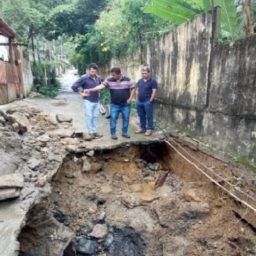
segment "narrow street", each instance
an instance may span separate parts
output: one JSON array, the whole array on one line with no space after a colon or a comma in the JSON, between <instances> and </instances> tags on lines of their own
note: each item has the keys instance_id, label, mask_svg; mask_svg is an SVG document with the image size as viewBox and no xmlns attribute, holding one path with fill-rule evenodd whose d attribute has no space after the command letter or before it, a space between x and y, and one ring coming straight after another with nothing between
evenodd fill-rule
<instances>
[{"instance_id":1,"label":"narrow street","mask_svg":"<svg viewBox=\"0 0 256 256\"><path fill-rule=\"evenodd\" d=\"M59 79L61 86L59 95L53 99L40 97L28 98L8 104L9 105L0 106L0 110L3 109L3 110L12 107L19 107L32 106L48 114L52 120L56 120L56 115L61 114L68 118L72 118L72 126L76 134L77 133L85 133L85 122L86 118L83 105L83 101L81 96L73 92L71 88L72 84L78 79L77 72L74 68L66 71ZM141 135L135 134L135 131L138 127L138 123L135 110L133 108L130 123L129 134L131 135L131 139L126 139L121 136L121 123L122 125L121 115L118 121L117 134L119 140L113 141L110 137L109 119L106 119L104 115L99 114L98 123L98 129L99 133L104 137L91 141L89 145L93 148L99 148L104 145L104 147L108 147L112 148L123 143L133 143L137 141L151 141L158 138L154 136L148 137Z\"/></svg>"}]
</instances>

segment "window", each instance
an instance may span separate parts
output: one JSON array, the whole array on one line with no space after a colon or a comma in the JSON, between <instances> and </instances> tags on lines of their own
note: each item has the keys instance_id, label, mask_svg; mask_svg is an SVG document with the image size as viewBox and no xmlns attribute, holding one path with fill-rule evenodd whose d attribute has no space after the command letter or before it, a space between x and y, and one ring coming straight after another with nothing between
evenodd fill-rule
<instances>
[{"instance_id":1,"label":"window","mask_svg":"<svg viewBox=\"0 0 256 256\"><path fill-rule=\"evenodd\" d=\"M6 45L0 45L0 61L9 61L9 47L8 45L4 46ZM8 43L9 39L8 41L8 38L2 35L0 35L0 44L3 43Z\"/></svg>"}]
</instances>

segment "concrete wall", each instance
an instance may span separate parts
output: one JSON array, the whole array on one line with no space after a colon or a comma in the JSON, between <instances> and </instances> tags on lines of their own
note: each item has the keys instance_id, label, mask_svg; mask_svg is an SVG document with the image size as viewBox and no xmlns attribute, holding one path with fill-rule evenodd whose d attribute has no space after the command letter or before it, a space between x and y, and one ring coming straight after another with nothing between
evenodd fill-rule
<instances>
[{"instance_id":1,"label":"concrete wall","mask_svg":"<svg viewBox=\"0 0 256 256\"><path fill-rule=\"evenodd\" d=\"M252 160L256 161L256 66L256 36L239 40L232 44L218 44L219 8L198 17L191 22L181 25L174 31L166 33L146 46L140 60L140 53L122 60L112 60L111 65L120 65L126 74L137 80L140 74L140 68L143 63L151 65L153 76L159 81L159 92L156 104L156 116L159 121L177 130L184 131L224 151L248 157Z\"/></svg>"},{"instance_id":2,"label":"concrete wall","mask_svg":"<svg viewBox=\"0 0 256 256\"><path fill-rule=\"evenodd\" d=\"M33 76L31 68L31 65L28 59L23 58L21 64L22 75L24 90L24 96L27 97L31 91L33 86Z\"/></svg>"}]
</instances>

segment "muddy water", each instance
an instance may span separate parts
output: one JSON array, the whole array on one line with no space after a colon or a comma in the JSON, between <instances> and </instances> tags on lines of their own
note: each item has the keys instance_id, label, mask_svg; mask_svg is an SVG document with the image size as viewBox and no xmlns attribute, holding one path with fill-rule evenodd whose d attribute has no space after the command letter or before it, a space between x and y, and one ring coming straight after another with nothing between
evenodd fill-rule
<instances>
[{"instance_id":1,"label":"muddy water","mask_svg":"<svg viewBox=\"0 0 256 256\"><path fill-rule=\"evenodd\" d=\"M100 164L101 168L87 172L82 171L84 155L70 155L66 160L52 183L53 190L51 195L40 208L34 210L36 218L32 221L33 231L33 237L26 229L20 237L23 255L45 255L37 245L43 243L48 249L48 255L57 255L53 243L57 245L60 240L59 234L54 235L54 229L50 230L49 225L40 225L41 236L35 236L37 223L43 207L49 216L72 233L74 237L69 239L66 238L64 256L83 255L91 255L136 256L145 255L150 256L189 255L256 255L256 239L254 231L247 225L236 218L232 210L237 206L222 192L198 174L191 174L191 167L183 163L164 147L158 144L151 147L143 147L137 146L105 152L98 152L95 156L86 158L93 165ZM162 179L162 177L166 177L160 186L155 186L157 181Z\"/></svg>"}]
</instances>

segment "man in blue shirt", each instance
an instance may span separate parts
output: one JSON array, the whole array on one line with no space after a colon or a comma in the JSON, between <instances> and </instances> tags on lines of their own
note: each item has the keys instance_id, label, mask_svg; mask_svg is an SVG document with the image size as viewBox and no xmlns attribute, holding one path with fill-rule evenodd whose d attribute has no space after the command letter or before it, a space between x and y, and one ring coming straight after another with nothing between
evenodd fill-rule
<instances>
[{"instance_id":1,"label":"man in blue shirt","mask_svg":"<svg viewBox=\"0 0 256 256\"><path fill-rule=\"evenodd\" d=\"M93 63L89 65L89 69L88 73L80 77L72 86L73 91L77 92L78 93L83 96L86 115L86 127L91 139L93 139L97 137L101 137L102 136L97 133L97 119L99 112L100 107L99 104L99 93L98 91L88 94L84 93L84 90L94 88L100 84L101 84L101 79L97 74L98 66L94 63Z\"/></svg>"},{"instance_id":2,"label":"man in blue shirt","mask_svg":"<svg viewBox=\"0 0 256 256\"><path fill-rule=\"evenodd\" d=\"M152 133L154 128L153 115L153 102L157 92L157 84L156 80L152 79L151 76L150 70L147 66L142 69L142 78L138 81L136 91L136 97L137 101L136 103L137 111L140 121L140 129L135 132L138 133L143 133L147 136L150 136Z\"/></svg>"},{"instance_id":3,"label":"man in blue shirt","mask_svg":"<svg viewBox=\"0 0 256 256\"><path fill-rule=\"evenodd\" d=\"M127 77L122 75L120 67L115 67L111 69L111 77L106 80L100 85L96 87L91 89L85 90L86 93L90 93L107 88L110 90L111 103L110 110L110 124L111 138L114 140L119 139L116 135L116 125L120 112L122 115L123 122L122 125L122 136L129 139L130 137L128 133L129 120L131 108L131 101L133 97L134 93L134 87L132 81Z\"/></svg>"}]
</instances>

